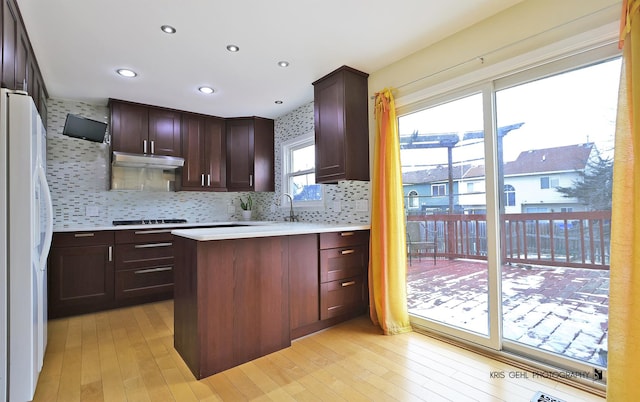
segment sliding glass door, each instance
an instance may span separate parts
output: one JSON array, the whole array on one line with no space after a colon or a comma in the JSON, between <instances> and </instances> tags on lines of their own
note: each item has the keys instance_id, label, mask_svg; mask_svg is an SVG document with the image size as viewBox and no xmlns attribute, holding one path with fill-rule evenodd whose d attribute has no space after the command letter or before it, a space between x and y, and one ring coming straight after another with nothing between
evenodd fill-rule
<instances>
[{"instance_id":1,"label":"sliding glass door","mask_svg":"<svg viewBox=\"0 0 640 402\"><path fill-rule=\"evenodd\" d=\"M506 88L496 91L497 126L521 124L520 128L499 139L502 157L499 179L504 190L500 219L501 223L503 336L505 347L534 354L545 360L572 359L592 365L607 367L607 347L611 198L616 110L621 60L618 58L515 85L519 76L495 84Z\"/></svg>"},{"instance_id":2,"label":"sliding glass door","mask_svg":"<svg viewBox=\"0 0 640 402\"><path fill-rule=\"evenodd\" d=\"M491 345L490 314L496 308L490 308L490 272L487 256L487 198L485 172L485 149L484 132L487 119L484 100L492 94L484 88L478 88L462 96L446 99L422 110L400 117L399 124L404 191L407 196L406 210L409 269L409 310L416 322L464 337L487 346Z\"/></svg>"},{"instance_id":3,"label":"sliding glass door","mask_svg":"<svg viewBox=\"0 0 640 402\"><path fill-rule=\"evenodd\" d=\"M400 114L399 125L407 222L408 306L414 325L499 350L504 350L527 358L582 372L605 369L608 319L609 245L611 206L611 182L618 83L621 62L615 50L607 48L585 52L436 99L427 100Z\"/></svg>"}]
</instances>

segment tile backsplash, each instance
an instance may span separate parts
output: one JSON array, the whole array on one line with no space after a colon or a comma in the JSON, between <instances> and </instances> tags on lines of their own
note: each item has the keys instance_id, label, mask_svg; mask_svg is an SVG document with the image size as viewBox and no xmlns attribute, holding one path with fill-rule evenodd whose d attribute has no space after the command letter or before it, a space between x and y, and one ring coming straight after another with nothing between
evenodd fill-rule
<instances>
[{"instance_id":1,"label":"tile backsplash","mask_svg":"<svg viewBox=\"0 0 640 402\"><path fill-rule=\"evenodd\" d=\"M88 228L109 226L113 220L186 218L189 222L202 222L240 220L239 197L246 198L247 193L174 192L127 190L109 190L111 170L109 145L63 136L62 132L67 113L77 114L91 119L108 122L108 107L76 101L48 99L47 145L47 174L52 194L54 213L54 231L69 228ZM281 207L281 146L282 142L313 131L314 125L313 103L311 102L275 120L275 162L276 192L251 193L256 208L254 219L267 220L282 220L289 210ZM296 210L302 221L330 223L369 223L368 203L370 191L369 182L346 181L335 185L325 185L325 207Z\"/></svg>"}]
</instances>

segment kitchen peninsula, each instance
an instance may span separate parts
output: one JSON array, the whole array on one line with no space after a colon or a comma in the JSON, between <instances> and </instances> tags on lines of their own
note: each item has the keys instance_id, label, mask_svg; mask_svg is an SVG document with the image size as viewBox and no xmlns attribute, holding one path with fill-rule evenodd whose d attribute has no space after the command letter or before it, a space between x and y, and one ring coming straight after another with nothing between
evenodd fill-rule
<instances>
[{"instance_id":1,"label":"kitchen peninsula","mask_svg":"<svg viewBox=\"0 0 640 402\"><path fill-rule=\"evenodd\" d=\"M262 225L214 228L180 229L172 231L181 254L177 255L174 282L174 345L196 378L200 379L290 346L292 339L316 331L365 312L367 305L366 275L369 255L369 225L356 224L266 223Z\"/></svg>"}]
</instances>

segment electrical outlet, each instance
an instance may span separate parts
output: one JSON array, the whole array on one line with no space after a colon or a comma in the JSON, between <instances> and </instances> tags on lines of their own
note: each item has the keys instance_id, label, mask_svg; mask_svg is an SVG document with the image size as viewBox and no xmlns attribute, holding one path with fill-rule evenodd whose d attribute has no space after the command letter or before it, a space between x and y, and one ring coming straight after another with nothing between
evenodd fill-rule
<instances>
[{"instance_id":1,"label":"electrical outlet","mask_svg":"<svg viewBox=\"0 0 640 402\"><path fill-rule=\"evenodd\" d=\"M336 212L340 212L341 210L341 202L340 200L337 200L333 201L333 208Z\"/></svg>"},{"instance_id":2,"label":"electrical outlet","mask_svg":"<svg viewBox=\"0 0 640 402\"><path fill-rule=\"evenodd\" d=\"M99 216L99 210L98 206L86 206L85 215L89 217L95 217Z\"/></svg>"},{"instance_id":3,"label":"electrical outlet","mask_svg":"<svg viewBox=\"0 0 640 402\"><path fill-rule=\"evenodd\" d=\"M369 211L368 210L368 200L366 199L362 199L360 200L356 200L356 211L363 212Z\"/></svg>"},{"instance_id":4,"label":"electrical outlet","mask_svg":"<svg viewBox=\"0 0 640 402\"><path fill-rule=\"evenodd\" d=\"M227 210L227 212L231 214L235 213L235 206L233 205L228 205Z\"/></svg>"}]
</instances>

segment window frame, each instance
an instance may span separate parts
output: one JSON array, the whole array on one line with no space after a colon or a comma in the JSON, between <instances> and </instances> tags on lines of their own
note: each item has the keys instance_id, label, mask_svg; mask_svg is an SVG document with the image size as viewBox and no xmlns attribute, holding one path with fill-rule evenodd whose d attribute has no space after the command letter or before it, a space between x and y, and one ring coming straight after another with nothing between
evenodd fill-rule
<instances>
[{"instance_id":1,"label":"window frame","mask_svg":"<svg viewBox=\"0 0 640 402\"><path fill-rule=\"evenodd\" d=\"M419 195L417 191L415 190L410 190L407 195L408 204L408 208L411 209L418 209L420 208Z\"/></svg>"},{"instance_id":2,"label":"window frame","mask_svg":"<svg viewBox=\"0 0 640 402\"><path fill-rule=\"evenodd\" d=\"M301 149L310 146L314 146L315 151L315 132L310 132L285 141L281 145L282 167L281 187L282 193L287 193L292 194L289 185L291 177L307 175L315 172L315 162L313 168L294 172L291 171L292 165L292 155L295 150ZM323 207L325 199L325 187L321 184L317 183L321 189L320 193L321 195L321 200L293 200L293 205L299 207L308 207L312 208L317 207ZM290 204L281 202L280 209L288 209Z\"/></svg>"},{"instance_id":3,"label":"window frame","mask_svg":"<svg viewBox=\"0 0 640 402\"><path fill-rule=\"evenodd\" d=\"M448 195L447 192L447 184L441 183L439 184L432 184L431 187L431 196L434 197L444 197ZM437 189L438 194L435 194L434 191L437 187L438 191ZM442 193L440 193L440 188L442 188Z\"/></svg>"}]
</instances>

